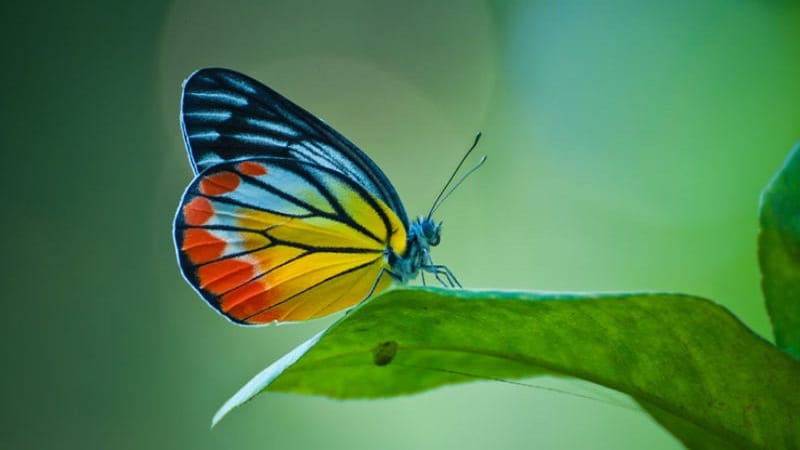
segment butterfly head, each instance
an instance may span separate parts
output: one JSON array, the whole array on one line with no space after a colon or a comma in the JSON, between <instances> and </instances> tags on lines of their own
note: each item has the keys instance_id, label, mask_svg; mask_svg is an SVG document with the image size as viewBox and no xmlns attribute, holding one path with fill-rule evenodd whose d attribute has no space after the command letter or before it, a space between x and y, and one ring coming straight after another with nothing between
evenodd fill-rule
<instances>
[{"instance_id":1,"label":"butterfly head","mask_svg":"<svg viewBox=\"0 0 800 450\"><path fill-rule=\"evenodd\" d=\"M478 163L454 182L455 178L464 162L477 145L481 135L479 132L472 145L460 161L434 202L427 215L419 217L408 226L406 247L403 254L397 254L392 250L388 248L385 254L386 260L394 277L402 282L415 278L420 271L432 273L442 284L452 287L460 285L450 270L446 266L433 264L430 254L430 248L439 245L441 236L442 222L435 222L432 217L436 211L464 180L485 162L486 156L482 157Z\"/></svg>"},{"instance_id":2,"label":"butterfly head","mask_svg":"<svg viewBox=\"0 0 800 450\"><path fill-rule=\"evenodd\" d=\"M412 223L409 232L408 241L415 241L416 245L425 248L437 246L440 242L441 234L442 222L436 223L431 217L420 216L416 221Z\"/></svg>"},{"instance_id":3,"label":"butterfly head","mask_svg":"<svg viewBox=\"0 0 800 450\"><path fill-rule=\"evenodd\" d=\"M387 261L392 268L392 272L401 282L405 282L416 277L419 271L426 268L432 264L429 248L438 245L440 241L442 222L436 223L430 217L421 216L415 221L411 223L408 229L406 248L404 254L396 254L388 248L386 255Z\"/></svg>"}]
</instances>

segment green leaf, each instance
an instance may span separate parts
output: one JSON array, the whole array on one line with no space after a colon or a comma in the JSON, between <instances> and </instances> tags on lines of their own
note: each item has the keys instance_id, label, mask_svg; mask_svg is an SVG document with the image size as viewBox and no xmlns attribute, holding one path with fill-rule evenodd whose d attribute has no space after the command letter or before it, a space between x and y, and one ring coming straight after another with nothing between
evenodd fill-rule
<instances>
[{"instance_id":1,"label":"green leaf","mask_svg":"<svg viewBox=\"0 0 800 450\"><path fill-rule=\"evenodd\" d=\"M389 290L351 311L347 316L254 378L215 415L215 423L232 409L264 390L323 395L338 398L368 398L398 396L483 377L491 379L527 377L547 373L580 378L630 394L687 444L698 440L722 443L701 448L800 448L800 396L797 392L800 363L751 332L724 308L706 300L682 295L662 294L577 295L463 291L415 288Z\"/></svg>"},{"instance_id":2,"label":"green leaf","mask_svg":"<svg viewBox=\"0 0 800 450\"><path fill-rule=\"evenodd\" d=\"M765 297L767 309L771 318L777 346L800 360L800 142L787 158L783 165L762 193L760 211L761 231L759 237L759 257L762 274L762 288Z\"/></svg>"}]
</instances>

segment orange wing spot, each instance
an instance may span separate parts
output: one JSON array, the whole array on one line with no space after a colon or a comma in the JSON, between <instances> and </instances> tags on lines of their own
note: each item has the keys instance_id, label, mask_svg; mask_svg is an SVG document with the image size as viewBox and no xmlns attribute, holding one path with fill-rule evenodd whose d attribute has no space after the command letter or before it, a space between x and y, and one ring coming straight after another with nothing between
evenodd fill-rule
<instances>
[{"instance_id":1,"label":"orange wing spot","mask_svg":"<svg viewBox=\"0 0 800 450\"><path fill-rule=\"evenodd\" d=\"M238 164L237 168L241 173L255 177L265 175L268 173L267 167L262 164L250 161L245 161Z\"/></svg>"},{"instance_id":2,"label":"orange wing spot","mask_svg":"<svg viewBox=\"0 0 800 450\"><path fill-rule=\"evenodd\" d=\"M211 196L217 196L225 194L234 190L239 186L241 180L238 175L232 172L223 171L203 178L200 183L200 189L201 193Z\"/></svg>"},{"instance_id":3,"label":"orange wing spot","mask_svg":"<svg viewBox=\"0 0 800 450\"><path fill-rule=\"evenodd\" d=\"M285 315L287 307L292 306L283 304L275 305L281 301L286 297L274 288L272 288L250 298L244 303L237 306L228 312L231 316L250 323L268 323L276 320L281 321Z\"/></svg>"},{"instance_id":4,"label":"orange wing spot","mask_svg":"<svg viewBox=\"0 0 800 450\"><path fill-rule=\"evenodd\" d=\"M218 238L205 229L190 228L183 231L183 243L181 249L195 265L218 258L222 255L226 247L226 242Z\"/></svg>"},{"instance_id":5,"label":"orange wing spot","mask_svg":"<svg viewBox=\"0 0 800 450\"><path fill-rule=\"evenodd\" d=\"M188 225L201 225L207 222L215 213L214 209L210 202L206 198L200 197L196 197L188 203L184 205L183 210L184 219Z\"/></svg>"},{"instance_id":6,"label":"orange wing spot","mask_svg":"<svg viewBox=\"0 0 800 450\"><path fill-rule=\"evenodd\" d=\"M221 294L239 286L251 279L254 275L254 268L252 264L245 261L234 259L226 259L203 266L198 269L198 276L200 280L200 287L214 294Z\"/></svg>"},{"instance_id":7,"label":"orange wing spot","mask_svg":"<svg viewBox=\"0 0 800 450\"><path fill-rule=\"evenodd\" d=\"M274 321L283 321L285 316L286 312L279 308L274 308L276 309L271 309L251 317L246 322L255 324L260 323L270 323Z\"/></svg>"},{"instance_id":8,"label":"orange wing spot","mask_svg":"<svg viewBox=\"0 0 800 450\"><path fill-rule=\"evenodd\" d=\"M275 303L280 296L279 291L266 285L263 280L254 280L233 290L222 296L220 300L220 308L231 316L242 320L265 309Z\"/></svg>"}]
</instances>

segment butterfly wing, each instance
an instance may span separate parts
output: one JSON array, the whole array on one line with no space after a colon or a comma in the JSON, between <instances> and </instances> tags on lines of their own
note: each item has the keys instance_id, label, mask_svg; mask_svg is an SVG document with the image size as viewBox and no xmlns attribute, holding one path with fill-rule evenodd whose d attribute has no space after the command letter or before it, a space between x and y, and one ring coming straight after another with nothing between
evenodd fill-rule
<instances>
[{"instance_id":1,"label":"butterfly wing","mask_svg":"<svg viewBox=\"0 0 800 450\"><path fill-rule=\"evenodd\" d=\"M181 117L183 134L195 174L223 161L257 157L284 157L315 164L338 172L364 188L394 211L404 226L408 227L407 215L396 192L386 176L372 160L348 140L316 117L259 82L240 73L220 68L205 68L194 73L184 82Z\"/></svg>"},{"instance_id":2,"label":"butterfly wing","mask_svg":"<svg viewBox=\"0 0 800 450\"><path fill-rule=\"evenodd\" d=\"M388 205L349 178L329 168L295 159L274 157L227 161L208 167L195 178L184 194L175 221L174 234L180 265L185 277L209 304L233 321L245 324L303 320L322 316L356 304L372 292L377 292L389 286L391 278L381 273L387 266L383 253L388 246L399 254L405 250L406 235L404 226Z\"/></svg>"}]
</instances>

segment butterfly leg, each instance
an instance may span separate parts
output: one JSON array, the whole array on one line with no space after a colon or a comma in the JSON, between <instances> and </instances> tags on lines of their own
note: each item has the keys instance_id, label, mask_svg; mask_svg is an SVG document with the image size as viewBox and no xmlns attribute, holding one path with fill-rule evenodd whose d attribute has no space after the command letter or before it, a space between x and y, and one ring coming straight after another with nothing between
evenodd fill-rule
<instances>
[{"instance_id":1,"label":"butterfly leg","mask_svg":"<svg viewBox=\"0 0 800 450\"><path fill-rule=\"evenodd\" d=\"M381 270L375 280L370 290L367 294L362 301L363 301L371 297L378 285L383 275L387 272L386 269L381 269Z\"/></svg>"},{"instance_id":2,"label":"butterfly leg","mask_svg":"<svg viewBox=\"0 0 800 450\"><path fill-rule=\"evenodd\" d=\"M402 277L389 270L385 268L382 268L375 280L370 290L367 294L362 301L363 301L371 297L380 282L381 278L385 275L389 275L392 278L398 281L403 281Z\"/></svg>"},{"instance_id":3,"label":"butterfly leg","mask_svg":"<svg viewBox=\"0 0 800 450\"><path fill-rule=\"evenodd\" d=\"M448 267L443 265L436 268L439 272L445 275L449 283L451 288L457 287L459 288L463 287L456 277Z\"/></svg>"},{"instance_id":4,"label":"butterfly leg","mask_svg":"<svg viewBox=\"0 0 800 450\"><path fill-rule=\"evenodd\" d=\"M423 270L433 273L435 277L443 286L453 288L462 286L450 269L446 266L442 265L435 265L431 264L423 267Z\"/></svg>"}]
</instances>

